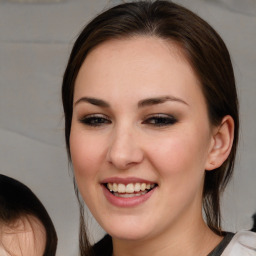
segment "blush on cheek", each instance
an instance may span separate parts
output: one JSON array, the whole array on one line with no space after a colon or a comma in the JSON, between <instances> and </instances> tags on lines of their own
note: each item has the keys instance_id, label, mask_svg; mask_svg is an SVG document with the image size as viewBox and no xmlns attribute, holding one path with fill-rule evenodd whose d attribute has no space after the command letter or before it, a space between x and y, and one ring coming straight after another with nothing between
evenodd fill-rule
<instances>
[{"instance_id":1,"label":"blush on cheek","mask_svg":"<svg viewBox=\"0 0 256 256\"><path fill-rule=\"evenodd\" d=\"M171 173L169 174L174 173L182 171L184 165L186 165L185 162L190 159L188 159L190 154L189 155L185 146L184 148L184 144L179 141L172 140L168 144L168 140L164 143L165 144L161 143L161 147L157 150L153 152L154 156L155 157L151 159L155 159L158 161L155 161L155 165L162 165L160 166L156 166L157 170L161 170L161 172L165 172L166 174Z\"/></svg>"},{"instance_id":2,"label":"blush on cheek","mask_svg":"<svg viewBox=\"0 0 256 256\"><path fill-rule=\"evenodd\" d=\"M195 140L191 139L191 136L186 136L186 134L178 134L176 137L169 140L170 141L166 140L164 144L162 143L160 148L156 151L154 151L154 158L151 159L157 159L154 164L156 169L159 170L161 176L166 177L170 177L174 182L177 177L177 186L182 179L186 180L193 179L199 175L202 176L204 171L204 164L205 152L200 150L201 149L200 142Z\"/></svg>"},{"instance_id":3,"label":"blush on cheek","mask_svg":"<svg viewBox=\"0 0 256 256\"><path fill-rule=\"evenodd\" d=\"M85 176L89 176L93 175L95 171L94 171L97 164L95 157L91 154L86 152L83 153L82 151L76 151L78 152L73 152L71 155L72 163L74 171L78 177L79 176L83 177Z\"/></svg>"},{"instance_id":4,"label":"blush on cheek","mask_svg":"<svg viewBox=\"0 0 256 256\"><path fill-rule=\"evenodd\" d=\"M92 177L98 174L98 170L102 168L100 167L106 158L106 153L104 150L103 144L104 144L102 139L92 135L86 133L86 134L74 130L70 137L70 146L71 158L74 170L77 177Z\"/></svg>"}]
</instances>

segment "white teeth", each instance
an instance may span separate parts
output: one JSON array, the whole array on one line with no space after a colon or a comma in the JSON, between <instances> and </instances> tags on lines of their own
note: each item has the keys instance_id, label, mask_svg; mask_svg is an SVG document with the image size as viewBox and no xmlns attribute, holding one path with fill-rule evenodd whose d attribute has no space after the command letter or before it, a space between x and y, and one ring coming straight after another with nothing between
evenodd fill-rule
<instances>
[{"instance_id":1,"label":"white teeth","mask_svg":"<svg viewBox=\"0 0 256 256\"><path fill-rule=\"evenodd\" d=\"M132 194L135 192L138 194L142 194L138 192L145 192L146 194L147 190L148 190L155 187L155 184L138 183L132 184L134 183L130 183L126 185L121 183L120 184L114 183L107 183L107 187L110 191L115 193ZM128 197L130 196L126 196L124 197Z\"/></svg>"},{"instance_id":2,"label":"white teeth","mask_svg":"<svg viewBox=\"0 0 256 256\"><path fill-rule=\"evenodd\" d=\"M115 196L125 198L137 197L143 195L147 193L147 191L143 191L138 193L133 194L123 193L122 194L118 193L114 193Z\"/></svg>"},{"instance_id":3,"label":"white teeth","mask_svg":"<svg viewBox=\"0 0 256 256\"><path fill-rule=\"evenodd\" d=\"M113 183L113 191L116 192L118 191L118 185L115 183Z\"/></svg>"},{"instance_id":4,"label":"white teeth","mask_svg":"<svg viewBox=\"0 0 256 256\"><path fill-rule=\"evenodd\" d=\"M108 182L107 186L110 191L113 191L113 184L109 183Z\"/></svg>"},{"instance_id":5,"label":"white teeth","mask_svg":"<svg viewBox=\"0 0 256 256\"><path fill-rule=\"evenodd\" d=\"M126 191L124 192L129 193L134 193L134 185L133 184L130 184L126 185Z\"/></svg>"},{"instance_id":6,"label":"white teeth","mask_svg":"<svg viewBox=\"0 0 256 256\"><path fill-rule=\"evenodd\" d=\"M146 183L142 183L141 186L141 191L145 191L146 189Z\"/></svg>"},{"instance_id":7,"label":"white teeth","mask_svg":"<svg viewBox=\"0 0 256 256\"><path fill-rule=\"evenodd\" d=\"M140 183L136 183L134 187L134 191L137 192L141 191L140 190Z\"/></svg>"},{"instance_id":8,"label":"white teeth","mask_svg":"<svg viewBox=\"0 0 256 256\"><path fill-rule=\"evenodd\" d=\"M126 186L123 184L118 184L118 193L125 193L126 191Z\"/></svg>"}]
</instances>

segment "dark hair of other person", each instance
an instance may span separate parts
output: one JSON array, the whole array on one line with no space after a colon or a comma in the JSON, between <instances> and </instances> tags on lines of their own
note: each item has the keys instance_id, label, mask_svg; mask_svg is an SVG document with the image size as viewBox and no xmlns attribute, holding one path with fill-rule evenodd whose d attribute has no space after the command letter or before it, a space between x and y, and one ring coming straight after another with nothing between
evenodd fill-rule
<instances>
[{"instance_id":1,"label":"dark hair of other person","mask_svg":"<svg viewBox=\"0 0 256 256\"><path fill-rule=\"evenodd\" d=\"M250 230L250 231L255 232L256 232L256 213L254 213L254 215L252 217L253 221L253 225L251 229Z\"/></svg>"},{"instance_id":2,"label":"dark hair of other person","mask_svg":"<svg viewBox=\"0 0 256 256\"><path fill-rule=\"evenodd\" d=\"M54 227L53 223L47 211L41 202L38 198L27 186L20 182L14 179L1 174L0 175L0 221L7 224L11 223L15 221L24 216L31 215L37 218L43 225L45 229L46 233L46 243L45 250L43 256L55 256L57 247L57 234Z\"/></svg>"},{"instance_id":3,"label":"dark hair of other person","mask_svg":"<svg viewBox=\"0 0 256 256\"><path fill-rule=\"evenodd\" d=\"M62 88L62 96L65 118L65 135L67 151L70 159L70 149L69 140L71 125L73 106L73 97L75 81L81 66L85 59L88 53L98 45L109 40L114 39L131 38L137 35L158 37L167 41L178 43L183 50L186 58L197 75L200 81L202 90L207 104L209 118L212 125L219 125L222 119L225 115L229 115L233 118L235 126L233 146L229 156L222 166L210 172L205 171L205 179L203 193L203 208L208 226L218 235L222 235L221 224L220 196L232 176L237 146L239 129L238 104L234 75L229 53L225 44L221 38L217 33L210 25L195 14L187 9L176 4L166 1L136 1L136 2L121 4L106 11L94 18L82 31L75 42L64 74ZM75 188L80 207L80 245L81 255L87 255L90 250L90 246L86 234L83 209L83 203L75 183Z\"/></svg>"}]
</instances>

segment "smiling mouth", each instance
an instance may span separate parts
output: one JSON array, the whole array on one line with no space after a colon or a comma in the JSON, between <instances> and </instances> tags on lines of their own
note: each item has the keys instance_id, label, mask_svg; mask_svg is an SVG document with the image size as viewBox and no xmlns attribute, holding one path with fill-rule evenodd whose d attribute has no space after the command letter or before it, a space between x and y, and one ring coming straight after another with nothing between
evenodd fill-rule
<instances>
[{"instance_id":1,"label":"smiling mouth","mask_svg":"<svg viewBox=\"0 0 256 256\"><path fill-rule=\"evenodd\" d=\"M130 183L126 185L121 183L104 183L103 185L108 189L110 193L117 197L127 198L136 197L144 195L155 188L156 186L157 188L157 184L143 183Z\"/></svg>"}]
</instances>

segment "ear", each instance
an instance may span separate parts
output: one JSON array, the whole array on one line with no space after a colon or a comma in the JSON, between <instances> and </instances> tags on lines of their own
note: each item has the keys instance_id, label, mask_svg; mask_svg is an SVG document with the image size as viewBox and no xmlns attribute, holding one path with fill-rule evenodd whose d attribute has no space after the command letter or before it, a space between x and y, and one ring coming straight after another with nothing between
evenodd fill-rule
<instances>
[{"instance_id":1,"label":"ear","mask_svg":"<svg viewBox=\"0 0 256 256\"><path fill-rule=\"evenodd\" d=\"M205 169L206 170L212 170L217 168L221 166L223 163L228 157L232 148L234 135L234 122L232 117L228 115L227 114L222 120L221 124L213 129L212 142L210 147L206 164Z\"/></svg>"}]
</instances>

